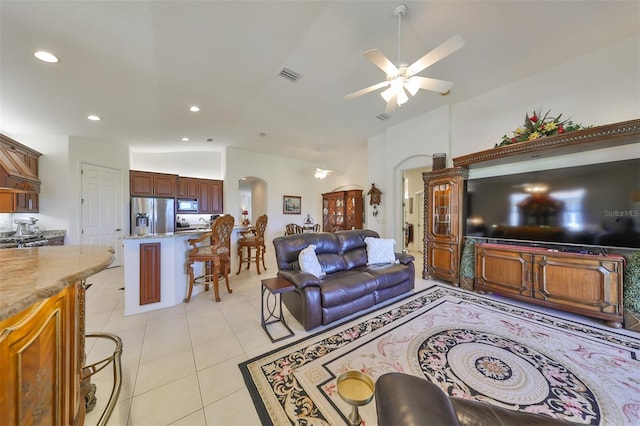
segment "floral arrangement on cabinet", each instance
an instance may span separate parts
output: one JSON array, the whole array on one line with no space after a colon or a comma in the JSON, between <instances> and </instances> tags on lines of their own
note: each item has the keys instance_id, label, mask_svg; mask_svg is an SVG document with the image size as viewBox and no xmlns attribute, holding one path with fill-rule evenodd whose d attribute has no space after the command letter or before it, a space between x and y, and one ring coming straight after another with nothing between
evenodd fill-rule
<instances>
[{"instance_id":1,"label":"floral arrangement on cabinet","mask_svg":"<svg viewBox=\"0 0 640 426\"><path fill-rule=\"evenodd\" d=\"M534 111L532 115L526 114L524 124L513 131L513 136L503 135L501 142L495 145L495 148L521 142L535 140L543 137L552 136L559 134L567 133L592 127L575 123L569 119L561 121L562 113L556 117L550 116L550 110L542 116Z\"/></svg>"}]
</instances>

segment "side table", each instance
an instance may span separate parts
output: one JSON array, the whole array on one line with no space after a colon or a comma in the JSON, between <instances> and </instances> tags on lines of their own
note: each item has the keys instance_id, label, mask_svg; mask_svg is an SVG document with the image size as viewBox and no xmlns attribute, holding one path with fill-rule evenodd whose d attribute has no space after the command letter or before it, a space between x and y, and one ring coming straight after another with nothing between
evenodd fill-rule
<instances>
[{"instance_id":1,"label":"side table","mask_svg":"<svg viewBox=\"0 0 640 426\"><path fill-rule=\"evenodd\" d=\"M295 335L286 323L283 312L281 294L287 292L295 290L295 286L288 281L280 277L261 280L261 323L262 327L273 343ZM268 330L268 326L277 323L281 323L290 333L280 337L274 338L270 331ZM267 316L265 318L265 307ZM265 297L265 294L268 291Z\"/></svg>"}]
</instances>

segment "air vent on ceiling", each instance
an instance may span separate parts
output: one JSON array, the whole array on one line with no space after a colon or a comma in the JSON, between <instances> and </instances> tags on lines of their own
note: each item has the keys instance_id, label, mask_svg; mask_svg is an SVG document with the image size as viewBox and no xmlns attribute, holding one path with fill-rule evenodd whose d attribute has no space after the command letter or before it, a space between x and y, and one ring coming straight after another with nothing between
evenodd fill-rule
<instances>
[{"instance_id":1,"label":"air vent on ceiling","mask_svg":"<svg viewBox=\"0 0 640 426\"><path fill-rule=\"evenodd\" d=\"M289 69L285 68L284 68L280 71L279 75L284 78L294 82L298 81L301 77L301 75Z\"/></svg>"},{"instance_id":2,"label":"air vent on ceiling","mask_svg":"<svg viewBox=\"0 0 640 426\"><path fill-rule=\"evenodd\" d=\"M392 117L390 115L385 113L380 113L382 114L379 114L375 117L382 121L384 121Z\"/></svg>"}]
</instances>

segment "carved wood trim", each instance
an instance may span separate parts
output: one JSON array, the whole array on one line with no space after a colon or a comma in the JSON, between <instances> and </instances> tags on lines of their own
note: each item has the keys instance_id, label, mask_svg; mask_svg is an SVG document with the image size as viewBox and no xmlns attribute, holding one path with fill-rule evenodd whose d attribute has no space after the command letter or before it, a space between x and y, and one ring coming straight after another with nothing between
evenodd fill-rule
<instances>
[{"instance_id":1,"label":"carved wood trim","mask_svg":"<svg viewBox=\"0 0 640 426\"><path fill-rule=\"evenodd\" d=\"M524 161L531 158L548 157L635 143L640 142L640 119L628 121L594 127L564 134L541 138L531 141L517 143L453 158L453 165L470 168L504 164L520 161Z\"/></svg>"}]
</instances>

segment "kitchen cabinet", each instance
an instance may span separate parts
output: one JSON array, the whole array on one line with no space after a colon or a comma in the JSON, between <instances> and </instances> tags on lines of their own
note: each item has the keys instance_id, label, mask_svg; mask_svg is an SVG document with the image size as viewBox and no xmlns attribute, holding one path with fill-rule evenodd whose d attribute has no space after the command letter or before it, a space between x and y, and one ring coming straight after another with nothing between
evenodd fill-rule
<instances>
[{"instance_id":1,"label":"kitchen cabinet","mask_svg":"<svg viewBox=\"0 0 640 426\"><path fill-rule=\"evenodd\" d=\"M85 364L85 300L86 278L106 268L113 260L113 249L95 246L82 248L69 246L55 249L28 250L8 249L0 251L0 263L13 265L3 276L0 285L0 379L0 425L83 425L85 416L85 389L82 384Z\"/></svg>"},{"instance_id":2,"label":"kitchen cabinet","mask_svg":"<svg viewBox=\"0 0 640 426\"><path fill-rule=\"evenodd\" d=\"M363 219L363 199L362 190L349 190L345 191L339 191L322 194L323 200L323 231L328 232L333 232L336 228L345 230L352 229L362 229Z\"/></svg>"},{"instance_id":3,"label":"kitchen cabinet","mask_svg":"<svg viewBox=\"0 0 640 426\"><path fill-rule=\"evenodd\" d=\"M161 298L161 243L156 242L154 243L146 243L140 244L140 305L160 302Z\"/></svg>"},{"instance_id":4,"label":"kitchen cabinet","mask_svg":"<svg viewBox=\"0 0 640 426\"><path fill-rule=\"evenodd\" d=\"M0 194L0 213L39 213L39 198L40 182L38 178L38 172L39 158L42 154L3 135L0 135L0 160L3 166L0 170L0 187L8 189ZM22 192L14 192L18 189Z\"/></svg>"},{"instance_id":5,"label":"kitchen cabinet","mask_svg":"<svg viewBox=\"0 0 640 426\"><path fill-rule=\"evenodd\" d=\"M130 170L130 196L157 197L168 197L172 198L176 196L177 175Z\"/></svg>"},{"instance_id":6,"label":"kitchen cabinet","mask_svg":"<svg viewBox=\"0 0 640 426\"><path fill-rule=\"evenodd\" d=\"M217 180L199 179L198 184L198 206L199 210L198 213L205 214L223 214L223 181Z\"/></svg>"},{"instance_id":7,"label":"kitchen cabinet","mask_svg":"<svg viewBox=\"0 0 640 426\"><path fill-rule=\"evenodd\" d=\"M423 276L437 278L459 285L459 269L461 252L462 232L461 226L464 217L463 206L464 186L469 173L465 168L455 167L423 173L425 200L425 239L426 245Z\"/></svg>"},{"instance_id":8,"label":"kitchen cabinet","mask_svg":"<svg viewBox=\"0 0 640 426\"><path fill-rule=\"evenodd\" d=\"M184 177L179 176L177 180L177 198L198 198L199 188L199 179L196 178Z\"/></svg>"},{"instance_id":9,"label":"kitchen cabinet","mask_svg":"<svg viewBox=\"0 0 640 426\"><path fill-rule=\"evenodd\" d=\"M624 258L619 255L598 255L564 252L537 247L516 246L485 243L477 243L476 248L476 290L480 292L493 292L517 299L604 320L607 325L617 328L621 327L623 310L622 303L622 281Z\"/></svg>"}]
</instances>

